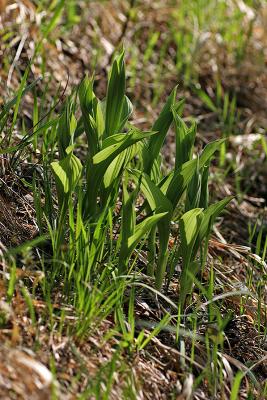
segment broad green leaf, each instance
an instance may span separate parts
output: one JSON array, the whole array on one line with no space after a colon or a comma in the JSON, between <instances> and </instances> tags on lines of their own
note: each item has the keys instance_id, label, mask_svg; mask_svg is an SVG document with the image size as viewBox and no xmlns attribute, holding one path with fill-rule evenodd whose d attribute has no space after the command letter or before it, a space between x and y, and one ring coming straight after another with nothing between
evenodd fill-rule
<instances>
[{"instance_id":1,"label":"broad green leaf","mask_svg":"<svg viewBox=\"0 0 267 400\"><path fill-rule=\"evenodd\" d=\"M146 173L136 170L130 170L131 174L135 177L139 179L141 178L141 189L145 196L147 200L152 211L163 212L161 211L168 212L172 212L173 208L171 203L161 190L150 178Z\"/></svg>"},{"instance_id":2,"label":"broad green leaf","mask_svg":"<svg viewBox=\"0 0 267 400\"><path fill-rule=\"evenodd\" d=\"M137 129L133 129L126 134L117 134L110 137L104 140L103 145L103 149L94 156L92 161L92 165L90 164L87 171L87 191L85 195L84 202L85 215L89 218L89 214L95 215L96 208L97 202L97 194L100 188L105 174L109 166L116 157L126 149L139 141L149 137L156 132L141 132Z\"/></svg>"},{"instance_id":3,"label":"broad green leaf","mask_svg":"<svg viewBox=\"0 0 267 400\"><path fill-rule=\"evenodd\" d=\"M119 132L121 124L121 119L122 111L124 106L125 86L125 71L124 54L123 50L115 59L112 65L111 72L109 77L108 84L106 104L105 123L105 127L104 138L115 134Z\"/></svg>"},{"instance_id":4,"label":"broad green leaf","mask_svg":"<svg viewBox=\"0 0 267 400\"><path fill-rule=\"evenodd\" d=\"M186 137L185 146L189 155L189 159L193 158L192 157L194 146L197 130L197 126L196 121L193 120L190 127L188 129L187 135Z\"/></svg>"},{"instance_id":5,"label":"broad green leaf","mask_svg":"<svg viewBox=\"0 0 267 400\"><path fill-rule=\"evenodd\" d=\"M62 206L63 202L68 199L69 194L74 190L81 176L82 169L82 165L79 159L72 153L70 153L63 159L57 162L52 162L51 167L54 174L58 196L59 201L59 205Z\"/></svg>"},{"instance_id":6,"label":"broad green leaf","mask_svg":"<svg viewBox=\"0 0 267 400\"><path fill-rule=\"evenodd\" d=\"M225 139L218 139L220 140L216 140L206 145L202 152L201 151L200 162L200 168L204 168L203 167L210 159L215 152L215 151L219 150L220 146L225 142Z\"/></svg>"},{"instance_id":7,"label":"broad green leaf","mask_svg":"<svg viewBox=\"0 0 267 400\"><path fill-rule=\"evenodd\" d=\"M84 133L85 129L84 131L83 117L82 116L78 119L76 129L75 131L74 138L75 139Z\"/></svg>"},{"instance_id":8,"label":"broad green leaf","mask_svg":"<svg viewBox=\"0 0 267 400\"><path fill-rule=\"evenodd\" d=\"M123 132L125 126L133 111L133 106L129 98L125 95L124 95L122 108L121 113L119 117L118 128L115 130L118 132ZM101 112L103 116L103 118L105 118L106 112L106 99L105 99L101 101L100 105L101 109Z\"/></svg>"},{"instance_id":9,"label":"broad green leaf","mask_svg":"<svg viewBox=\"0 0 267 400\"><path fill-rule=\"evenodd\" d=\"M132 114L133 110L133 106L129 98L125 95L123 100L123 104L122 111L120 116L120 120L118 128L118 132L122 132L129 118Z\"/></svg>"},{"instance_id":10,"label":"broad green leaf","mask_svg":"<svg viewBox=\"0 0 267 400\"><path fill-rule=\"evenodd\" d=\"M139 242L143 239L148 232L162 219L168 214L166 213L161 213L145 218L142 222L135 226L136 212L135 214L134 202L139 189L139 184L135 190L130 196L128 193L126 188L124 186L124 197L123 216L122 237L120 254L119 261L119 269L121 273L125 272L129 258Z\"/></svg>"},{"instance_id":11,"label":"broad green leaf","mask_svg":"<svg viewBox=\"0 0 267 400\"><path fill-rule=\"evenodd\" d=\"M135 232L128 240L128 248L130 253L133 253L132 252L140 240L144 237L146 233L150 231L155 224L156 224L163 218L168 214L166 213L161 213L145 218L145 220L140 223L136 226Z\"/></svg>"},{"instance_id":12,"label":"broad green leaf","mask_svg":"<svg viewBox=\"0 0 267 400\"><path fill-rule=\"evenodd\" d=\"M195 274L194 272L197 267L197 263L192 259L192 254L195 242L196 242L203 217L203 209L197 208L187 212L183 215L179 221L180 232L181 240L181 249L183 262L182 265L182 271L180 285L180 303L183 308L186 296L191 289L192 285L192 276L187 272L190 271L194 276Z\"/></svg>"},{"instance_id":13,"label":"broad green leaf","mask_svg":"<svg viewBox=\"0 0 267 400\"><path fill-rule=\"evenodd\" d=\"M203 209L199 208L197 208L187 212L183 215L179 221L181 237L183 252L183 253L187 258L188 256L187 250L192 247L192 245L196 239L196 234L197 236L200 226L199 222L201 221L200 215L202 218L203 216Z\"/></svg>"},{"instance_id":14,"label":"broad green leaf","mask_svg":"<svg viewBox=\"0 0 267 400\"><path fill-rule=\"evenodd\" d=\"M196 124L194 121L189 129L182 119L174 109L173 111L174 125L175 129L176 151L175 168L176 170L184 163L190 160L192 156L193 149L196 133Z\"/></svg>"},{"instance_id":15,"label":"broad green leaf","mask_svg":"<svg viewBox=\"0 0 267 400\"><path fill-rule=\"evenodd\" d=\"M96 167L96 165L105 165L106 169L113 159L125 149L139 141L149 137L155 134L155 132L151 131L142 132L137 129L132 129L126 134L117 134L110 137L104 140L101 151L96 154L93 158L93 163Z\"/></svg>"},{"instance_id":16,"label":"broad green leaf","mask_svg":"<svg viewBox=\"0 0 267 400\"><path fill-rule=\"evenodd\" d=\"M200 266L199 262L195 261L189 261L186 267L183 267L183 268L180 280L180 292L179 301L182 309L183 309L187 295L191 293L194 281L194 279L199 272L200 270Z\"/></svg>"},{"instance_id":17,"label":"broad green leaf","mask_svg":"<svg viewBox=\"0 0 267 400\"><path fill-rule=\"evenodd\" d=\"M121 230L119 243L120 247L119 262L119 269L122 274L127 267L127 263L129 254L128 243L128 239L133 235L135 230L136 222L135 202L137 194L138 194L139 186L129 195L127 188L127 184L128 183L124 182L123 187L123 198L122 217Z\"/></svg>"},{"instance_id":18,"label":"broad green leaf","mask_svg":"<svg viewBox=\"0 0 267 400\"><path fill-rule=\"evenodd\" d=\"M104 128L104 121L101 106L99 101L96 97L93 91L93 86L94 82L93 78L90 79L86 76L81 83L79 90L79 96L82 113L83 126L87 136L89 151L89 156L92 157L99 151L100 147L100 139L102 136ZM82 131L80 122L78 133L76 131L76 136Z\"/></svg>"},{"instance_id":19,"label":"broad green leaf","mask_svg":"<svg viewBox=\"0 0 267 400\"><path fill-rule=\"evenodd\" d=\"M135 143L135 144L129 147L120 153L111 163L108 167L104 175L103 181L104 185L104 189L110 187L117 177L119 176L123 169L125 169L127 165L136 154L138 154L138 143Z\"/></svg>"},{"instance_id":20,"label":"broad green leaf","mask_svg":"<svg viewBox=\"0 0 267 400\"><path fill-rule=\"evenodd\" d=\"M64 158L66 154L66 149L68 146L73 144L73 140L75 131L76 130L77 122L73 113L73 106L70 100L68 100L65 106L65 108L59 120L57 131L57 135L59 151L61 159L62 158Z\"/></svg>"},{"instance_id":21,"label":"broad green leaf","mask_svg":"<svg viewBox=\"0 0 267 400\"><path fill-rule=\"evenodd\" d=\"M197 159L193 159L185 163L175 172L170 174L163 184L161 190L165 193L172 204L175 208L183 193L193 176L197 167L198 162ZM199 168L201 169L208 161L215 152L215 151L219 149L221 145L224 141L224 138L213 142L207 145L204 149L199 159Z\"/></svg>"},{"instance_id":22,"label":"broad green leaf","mask_svg":"<svg viewBox=\"0 0 267 400\"><path fill-rule=\"evenodd\" d=\"M199 203L199 207L206 209L208 208L209 200L209 194L208 185L209 173L210 159L205 166L202 168L201 181L201 191Z\"/></svg>"},{"instance_id":23,"label":"broad green leaf","mask_svg":"<svg viewBox=\"0 0 267 400\"><path fill-rule=\"evenodd\" d=\"M195 159L189 161L185 163L176 171L170 173L160 184L162 192L165 193L168 198L171 202L174 208L178 203L184 191L187 187L194 174L197 167L197 160Z\"/></svg>"},{"instance_id":24,"label":"broad green leaf","mask_svg":"<svg viewBox=\"0 0 267 400\"><path fill-rule=\"evenodd\" d=\"M195 258L200 247L204 239L208 240L210 235L211 230L216 218L217 218L222 211L234 197L230 196L226 198L216 203L211 205L203 212L203 216L199 230L198 236L194 244L194 247L192 253L192 258Z\"/></svg>"},{"instance_id":25,"label":"broad green leaf","mask_svg":"<svg viewBox=\"0 0 267 400\"><path fill-rule=\"evenodd\" d=\"M184 146L184 141L187 134L188 129L185 123L182 119L176 112L176 111L172 109L174 121L176 147L175 169L179 169L177 168L189 160L188 154L189 153L185 151Z\"/></svg>"},{"instance_id":26,"label":"broad green leaf","mask_svg":"<svg viewBox=\"0 0 267 400\"><path fill-rule=\"evenodd\" d=\"M201 173L199 167L199 158L197 158L197 165L193 177L189 183L186 194L185 208L185 212L195 208L199 207L199 203L201 194Z\"/></svg>"},{"instance_id":27,"label":"broad green leaf","mask_svg":"<svg viewBox=\"0 0 267 400\"><path fill-rule=\"evenodd\" d=\"M199 233L200 240L202 241L205 236L207 235L210 224L210 221L214 222L215 220L233 198L233 196L229 196L222 200L209 206L204 212L203 214L204 214Z\"/></svg>"},{"instance_id":28,"label":"broad green leaf","mask_svg":"<svg viewBox=\"0 0 267 400\"><path fill-rule=\"evenodd\" d=\"M124 184L123 187L123 222L122 227L123 239L127 239L126 240L134 234L136 223L135 201L138 193L139 188L137 185L137 187L130 195L127 190L126 184Z\"/></svg>"},{"instance_id":29,"label":"broad green leaf","mask_svg":"<svg viewBox=\"0 0 267 400\"><path fill-rule=\"evenodd\" d=\"M153 164L158 157L161 148L164 142L166 135L173 120L173 114L172 110L174 106L177 113L181 113L183 108L184 100L179 101L181 102L176 103L176 98L177 88L176 86L170 95L159 116L151 130L159 132L154 137L149 140L147 144L144 148L143 154L144 170L147 174L150 174Z\"/></svg>"},{"instance_id":30,"label":"broad green leaf","mask_svg":"<svg viewBox=\"0 0 267 400\"><path fill-rule=\"evenodd\" d=\"M161 168L162 164L162 156L163 155L159 154L157 160L154 161L151 171L151 177L152 181L156 183L157 184L161 181L163 177L163 173Z\"/></svg>"},{"instance_id":31,"label":"broad green leaf","mask_svg":"<svg viewBox=\"0 0 267 400\"><path fill-rule=\"evenodd\" d=\"M168 257L168 247L170 231L170 224L173 211L173 208L171 203L168 199L162 192L158 186L154 183L146 173L142 173L139 171L135 170L131 171L133 175L139 178L139 180L141 176L140 187L150 207L151 211L160 212L166 212L165 217L160 220L158 224L159 240L159 255L157 268L156 273L156 285L159 290L162 285L165 273L166 265Z\"/></svg>"}]
</instances>

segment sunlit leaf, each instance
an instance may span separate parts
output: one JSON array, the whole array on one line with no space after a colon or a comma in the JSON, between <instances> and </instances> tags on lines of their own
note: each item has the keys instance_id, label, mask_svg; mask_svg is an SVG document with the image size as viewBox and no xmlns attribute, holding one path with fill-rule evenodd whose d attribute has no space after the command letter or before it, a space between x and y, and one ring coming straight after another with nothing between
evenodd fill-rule
<instances>
[{"instance_id":1,"label":"sunlit leaf","mask_svg":"<svg viewBox=\"0 0 267 400\"><path fill-rule=\"evenodd\" d=\"M104 136L105 138L111 135L118 133L121 127L122 112L125 106L124 98L125 94L125 71L124 54L123 50L115 59L112 66L108 82L107 97L106 102L105 125L105 131ZM129 104L126 105L129 106ZM124 117L125 120L125 114Z\"/></svg>"},{"instance_id":2,"label":"sunlit leaf","mask_svg":"<svg viewBox=\"0 0 267 400\"><path fill-rule=\"evenodd\" d=\"M52 162L51 164L52 170L54 174L59 201L59 204L62 205L64 201L68 199L69 194L74 190L81 176L82 169L82 165L79 159L71 152L63 159L57 162Z\"/></svg>"}]
</instances>

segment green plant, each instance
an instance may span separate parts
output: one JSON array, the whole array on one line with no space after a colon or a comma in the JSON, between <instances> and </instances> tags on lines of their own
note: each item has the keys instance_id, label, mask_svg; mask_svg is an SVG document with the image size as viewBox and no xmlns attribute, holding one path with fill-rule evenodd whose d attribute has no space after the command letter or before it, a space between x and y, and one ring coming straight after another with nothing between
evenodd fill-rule
<instances>
[{"instance_id":1,"label":"green plant","mask_svg":"<svg viewBox=\"0 0 267 400\"><path fill-rule=\"evenodd\" d=\"M155 277L156 288L160 290L164 281L169 255L168 246L171 229L171 222L175 217L176 207L185 200L185 208L187 213L179 217L181 246L179 254L183 257L183 266L181 292L181 305L184 306L185 298L191 289L192 283L188 275L189 270L195 274L199 270L197 256L204 240L208 240L209 235L214 219L230 200L230 198L208 207L208 168L212 155L223 145L223 140L216 141L207 145L198 157L193 158L193 149L196 132L196 123L188 127L180 117L184 101L176 101L176 87L172 92L151 130L143 133L128 122L133 106L125 94L125 74L124 55L122 51L114 60L109 76L106 100L99 101L93 91L93 79L85 78L78 89L80 105L82 115L77 123L75 116L77 106L75 97L68 99L58 123L57 138L60 160L51 163L57 189L59 210L56 225L57 229L53 249L60 258L60 247L66 239L67 231L74 248L79 236L72 239L71 232L77 230L78 222L83 228L78 231L88 237L90 260L88 270L95 267L96 262L102 260L105 250L105 238L103 234L112 220L122 183L122 202L120 232L116 248L119 274L127 274L129 270L129 262L132 254L139 244L148 238L148 274ZM172 122L174 124L176 139L176 161L174 170L164 176L162 172L162 158L160 151ZM85 131L89 153L82 164L75 153L77 139ZM136 204L143 197L142 208L136 209ZM86 283L90 278L91 273L87 271L85 278ZM69 211L69 223L65 222ZM75 251L72 258L75 264ZM77 211L73 211L76 203Z\"/></svg>"}]
</instances>

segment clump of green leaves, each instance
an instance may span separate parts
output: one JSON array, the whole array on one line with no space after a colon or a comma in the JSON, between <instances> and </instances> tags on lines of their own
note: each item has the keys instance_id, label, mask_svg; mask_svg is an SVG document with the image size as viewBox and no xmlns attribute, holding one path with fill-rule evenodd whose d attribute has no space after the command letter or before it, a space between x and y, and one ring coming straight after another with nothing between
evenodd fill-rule
<instances>
[{"instance_id":1,"label":"clump of green leaves","mask_svg":"<svg viewBox=\"0 0 267 400\"><path fill-rule=\"evenodd\" d=\"M122 52L115 58L109 75L106 98L101 100L94 94L94 79L85 77L78 88L79 106L82 116L76 121L77 108L76 99L68 99L58 124L57 139L60 160L51 163L57 189L60 212L58 227L66 226L61 232L58 244L62 244L69 232L74 231L76 243L83 236L83 241L89 243L89 271L97 263L103 262L106 245L103 233L111 232L111 244L113 226L117 225L119 233L114 250L117 256L118 274L128 274L131 256L141 243L147 248L148 265L146 273L155 279L156 290L161 290L166 274L169 257L168 245L170 238L172 221L178 222L180 229L180 247L177 254L182 258L182 267L180 297L181 307L185 304L187 294L191 292L194 278L205 260L204 244L208 240L214 220L227 204L230 198L209 206L208 193L209 164L214 154L225 141L219 140L208 144L201 153L193 157L194 144L196 133L196 124L186 125L181 117L184 101L176 101L177 87L172 91L158 118L149 131L143 132L128 122L134 108L126 94L124 53ZM174 169L164 176L161 149L171 125L175 128L176 158ZM75 153L77 138L85 131L87 142L87 157L82 162ZM113 213L119 198L123 203L118 217ZM176 217L177 208L184 204L184 214ZM71 225L64 222L67 218L68 210L71 215ZM91 273L85 272L84 278L90 280ZM73 253L72 257L73 263L80 256ZM69 210L76 206L76 214ZM137 206L142 199L142 206ZM168 272L169 278L173 272ZM80 226L77 233L78 221Z\"/></svg>"}]
</instances>

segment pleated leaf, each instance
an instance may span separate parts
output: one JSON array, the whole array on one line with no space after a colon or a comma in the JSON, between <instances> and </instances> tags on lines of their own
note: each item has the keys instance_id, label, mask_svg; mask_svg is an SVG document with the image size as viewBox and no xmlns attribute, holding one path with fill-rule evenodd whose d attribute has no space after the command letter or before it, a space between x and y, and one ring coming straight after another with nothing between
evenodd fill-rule
<instances>
[{"instance_id":1,"label":"pleated leaf","mask_svg":"<svg viewBox=\"0 0 267 400\"><path fill-rule=\"evenodd\" d=\"M57 162L52 162L51 166L55 179L58 196L59 203L60 207L63 203L63 202L67 200L70 194L75 188L81 176L82 170L82 165L79 159L71 152L65 157L65 158Z\"/></svg>"},{"instance_id":2,"label":"pleated leaf","mask_svg":"<svg viewBox=\"0 0 267 400\"><path fill-rule=\"evenodd\" d=\"M97 194L101 186L105 174L114 159L125 150L139 141L149 137L156 132L142 132L136 129L133 129L126 134L116 134L104 140L103 145L103 149L94 156L92 162L92 166L90 163L87 169L87 190L84 201L85 214L88 218L91 211L94 216L97 202ZM114 179L118 177L111 170L109 174L113 174ZM126 155L124 152L124 158Z\"/></svg>"},{"instance_id":3,"label":"pleated leaf","mask_svg":"<svg viewBox=\"0 0 267 400\"><path fill-rule=\"evenodd\" d=\"M181 113L184 105L184 99L177 103L176 101L177 87L175 87L171 93L158 118L152 127L152 131L157 131L157 135L150 139L145 147L143 152L144 170L147 174L150 174L153 165L156 161L160 152L161 148L163 144L168 131L173 121L173 109L175 109L177 113Z\"/></svg>"},{"instance_id":4,"label":"pleated leaf","mask_svg":"<svg viewBox=\"0 0 267 400\"><path fill-rule=\"evenodd\" d=\"M180 283L180 304L182 308L183 308L187 294L190 293L193 283L191 274L195 275L198 264L192 259L192 252L199 233L200 228L203 217L203 210L200 208L196 208L185 213L181 218L179 222L181 241L182 267L182 271Z\"/></svg>"},{"instance_id":5,"label":"pleated leaf","mask_svg":"<svg viewBox=\"0 0 267 400\"><path fill-rule=\"evenodd\" d=\"M198 163L197 159L193 159L183 164L180 168L169 175L167 179L163 182L162 189L163 193L166 192L167 197L175 208L184 191L188 185L195 173ZM202 168L219 148L224 141L224 139L213 142L207 145L204 149L199 159L199 168Z\"/></svg>"},{"instance_id":6,"label":"pleated leaf","mask_svg":"<svg viewBox=\"0 0 267 400\"><path fill-rule=\"evenodd\" d=\"M108 82L107 96L106 101L105 124L105 129L104 138L115 134L119 132L121 124L121 117L124 104L125 88L125 83L126 81L125 74L124 51L122 51L115 59L112 66Z\"/></svg>"}]
</instances>

